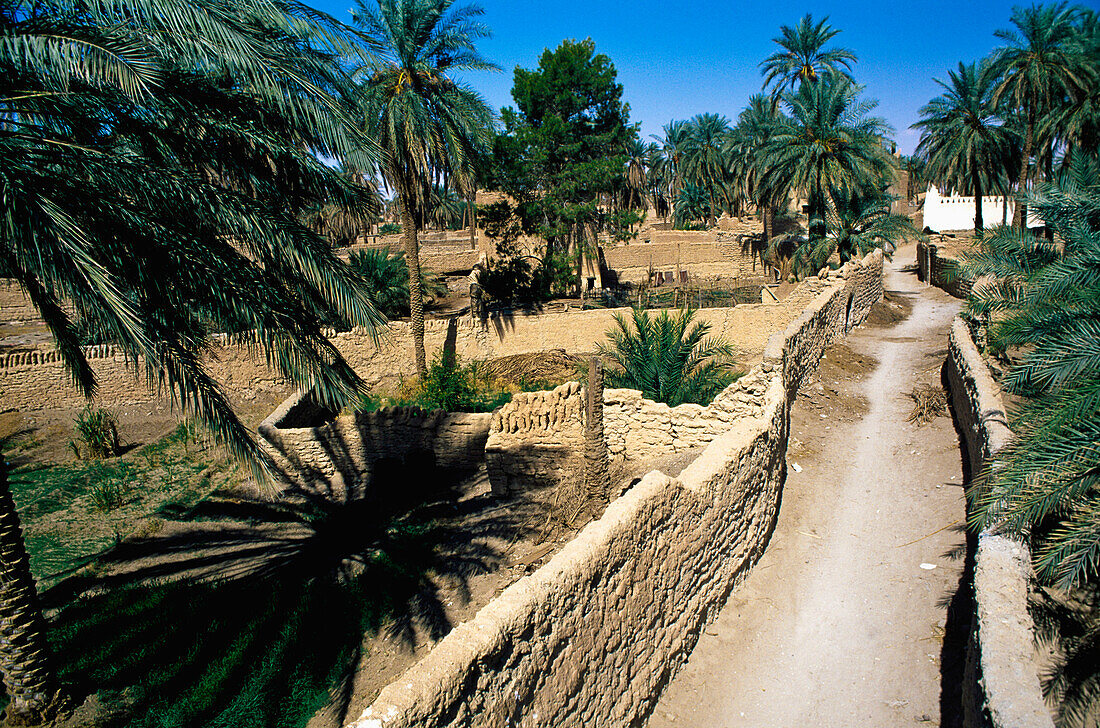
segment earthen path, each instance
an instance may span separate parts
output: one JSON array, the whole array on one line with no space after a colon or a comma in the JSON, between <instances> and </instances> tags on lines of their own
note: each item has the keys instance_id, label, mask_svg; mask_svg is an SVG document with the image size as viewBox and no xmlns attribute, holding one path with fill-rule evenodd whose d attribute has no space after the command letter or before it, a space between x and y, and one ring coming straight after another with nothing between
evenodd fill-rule
<instances>
[{"instance_id":1,"label":"earthen path","mask_svg":"<svg viewBox=\"0 0 1100 728\"><path fill-rule=\"evenodd\" d=\"M907 299L913 306L908 318L890 327L860 327L842 343L856 359L874 357L879 365L863 372L824 361L818 380L805 387L792 412L792 446L779 520L767 551L743 583L736 588L654 710L649 728L751 726L764 728L869 726L954 725L956 664L940 670L942 660L954 661L948 606L957 590L962 569L964 503L959 443L950 418L940 417L922 427L906 421L914 403L905 395L920 384L937 382L945 355L948 326L960 303L901 269L915 258L910 247L901 249L887 266L886 287L892 299Z\"/></svg>"}]
</instances>

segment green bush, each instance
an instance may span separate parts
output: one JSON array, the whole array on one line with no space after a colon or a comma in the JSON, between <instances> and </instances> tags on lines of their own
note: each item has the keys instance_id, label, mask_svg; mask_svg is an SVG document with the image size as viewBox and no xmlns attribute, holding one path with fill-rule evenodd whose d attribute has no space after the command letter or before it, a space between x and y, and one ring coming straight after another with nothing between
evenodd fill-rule
<instances>
[{"instance_id":1,"label":"green bush","mask_svg":"<svg viewBox=\"0 0 1100 728\"><path fill-rule=\"evenodd\" d=\"M379 231L379 235L384 235L401 234L401 225L394 223L385 223L380 226Z\"/></svg>"},{"instance_id":2,"label":"green bush","mask_svg":"<svg viewBox=\"0 0 1100 728\"><path fill-rule=\"evenodd\" d=\"M79 459L101 459L117 456L120 451L117 418L106 409L86 406L78 415L74 423L75 439L70 442L70 446Z\"/></svg>"},{"instance_id":3,"label":"green bush","mask_svg":"<svg viewBox=\"0 0 1100 728\"><path fill-rule=\"evenodd\" d=\"M377 249L369 248L364 250L354 251L349 255L349 266L366 281L368 290L372 292L371 299L377 309L388 317L404 316L409 314L408 268L403 253L393 251L388 248ZM421 276L422 286L425 296L429 298L445 296L447 292L446 285L438 275L426 274L422 271Z\"/></svg>"},{"instance_id":4,"label":"green bush","mask_svg":"<svg viewBox=\"0 0 1100 728\"><path fill-rule=\"evenodd\" d=\"M647 398L674 406L684 403L706 404L742 374L732 356L731 346L720 340L704 339L710 324L699 322L692 323L695 313L694 309L684 309L675 317L664 311L654 318L644 309L634 307L631 322L619 313L615 317L615 327L606 334L611 346L600 345L600 352L617 365L607 371L606 380L610 387L638 389Z\"/></svg>"}]
</instances>

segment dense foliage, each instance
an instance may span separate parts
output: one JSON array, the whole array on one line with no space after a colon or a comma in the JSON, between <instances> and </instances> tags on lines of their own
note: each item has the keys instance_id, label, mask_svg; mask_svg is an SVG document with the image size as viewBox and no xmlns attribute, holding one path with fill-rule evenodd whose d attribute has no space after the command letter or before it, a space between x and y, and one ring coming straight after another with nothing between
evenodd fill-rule
<instances>
[{"instance_id":1,"label":"dense foliage","mask_svg":"<svg viewBox=\"0 0 1100 728\"><path fill-rule=\"evenodd\" d=\"M596 52L594 42L588 39L578 42L564 41L556 50L544 50L536 69L515 68L512 94L516 105L500 111L504 129L495 142L493 167L486 173L492 186L505 191L514 202L513 213L520 218L524 231L537 234L546 245L538 254L546 271L552 271L564 260L571 261L576 274L564 280L555 275L540 276L559 295L578 288L583 257L594 257L597 231L611 227L623 228L633 223L630 218L612 217L601 201L623 185L628 146L638 133L629 122L629 106L622 101L623 86L616 81L615 67L607 56ZM507 250L497 257L510 257Z\"/></svg>"},{"instance_id":2,"label":"dense foliage","mask_svg":"<svg viewBox=\"0 0 1100 728\"><path fill-rule=\"evenodd\" d=\"M607 386L637 389L647 398L674 406L685 403L709 404L714 397L740 376L730 345L720 340L705 338L710 329L709 323L694 321L695 309L683 309L675 315L665 310L654 317L646 309L634 308L630 320L621 314L615 314L615 327L606 334L610 345L601 345L600 352L615 364L606 371Z\"/></svg>"},{"instance_id":3,"label":"dense foliage","mask_svg":"<svg viewBox=\"0 0 1100 728\"><path fill-rule=\"evenodd\" d=\"M966 259L966 272L973 277L987 276L975 284L968 310L980 320L988 321L988 339L994 350L1019 350L1019 361L1010 368L1001 383L1007 390L1028 397L1011 422L1016 438L998 458L990 479L977 494L975 524L1031 533L1036 542L1035 565L1040 578L1067 588L1100 577L1100 405L1100 173L1100 163L1080 159L1061 185L1041 185L1029 201L1057 233L1056 243L1005 227L983 240L979 250Z\"/></svg>"}]
</instances>

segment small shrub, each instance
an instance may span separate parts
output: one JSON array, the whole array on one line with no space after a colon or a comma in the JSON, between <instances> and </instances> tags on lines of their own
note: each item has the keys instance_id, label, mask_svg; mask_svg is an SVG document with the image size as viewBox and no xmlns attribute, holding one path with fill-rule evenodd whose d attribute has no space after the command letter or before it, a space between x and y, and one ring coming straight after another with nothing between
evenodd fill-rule
<instances>
[{"instance_id":1,"label":"small shrub","mask_svg":"<svg viewBox=\"0 0 1100 728\"><path fill-rule=\"evenodd\" d=\"M106 409L87 406L79 413L74 423L76 439L70 442L70 446L79 459L102 459L117 456L120 452L117 418Z\"/></svg>"},{"instance_id":2,"label":"small shrub","mask_svg":"<svg viewBox=\"0 0 1100 728\"><path fill-rule=\"evenodd\" d=\"M385 223L379 227L379 234L384 235L401 234L401 225L394 223Z\"/></svg>"},{"instance_id":3,"label":"small shrub","mask_svg":"<svg viewBox=\"0 0 1100 728\"><path fill-rule=\"evenodd\" d=\"M122 483L114 478L106 480L102 480L92 484L89 490L94 507L103 514L114 510L123 504L124 496Z\"/></svg>"},{"instance_id":4,"label":"small shrub","mask_svg":"<svg viewBox=\"0 0 1100 728\"><path fill-rule=\"evenodd\" d=\"M476 365L460 365L456 353L443 350L434 358L420 384L420 399L423 406L430 409L440 408L449 411L473 411L481 401L476 383L478 377Z\"/></svg>"}]
</instances>

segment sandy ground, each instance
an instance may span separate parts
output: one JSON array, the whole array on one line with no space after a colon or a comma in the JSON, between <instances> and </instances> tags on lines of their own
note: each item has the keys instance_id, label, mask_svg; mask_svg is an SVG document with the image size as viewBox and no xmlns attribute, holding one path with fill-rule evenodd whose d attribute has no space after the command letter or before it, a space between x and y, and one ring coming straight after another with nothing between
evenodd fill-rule
<instances>
[{"instance_id":1,"label":"sandy ground","mask_svg":"<svg viewBox=\"0 0 1100 728\"><path fill-rule=\"evenodd\" d=\"M944 415L921 427L907 421L913 402L904 395L921 383L939 383L949 323L960 302L917 282L915 275L901 269L915 257L911 245L898 251L885 279L889 299L912 303L912 315L897 325L866 325L829 351L815 382L808 383L792 411L792 447L788 455L789 475L774 536L761 561L733 593L655 709L649 728L743 726L883 726L956 725L957 617L948 617L962 574L964 504L961 455L952 421Z\"/></svg>"}]
</instances>

